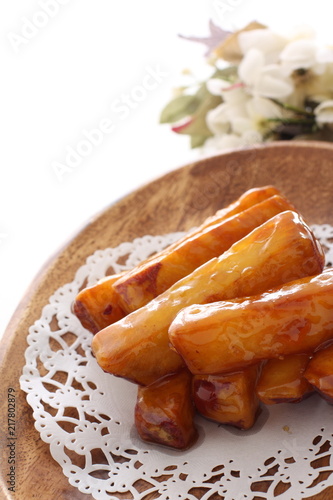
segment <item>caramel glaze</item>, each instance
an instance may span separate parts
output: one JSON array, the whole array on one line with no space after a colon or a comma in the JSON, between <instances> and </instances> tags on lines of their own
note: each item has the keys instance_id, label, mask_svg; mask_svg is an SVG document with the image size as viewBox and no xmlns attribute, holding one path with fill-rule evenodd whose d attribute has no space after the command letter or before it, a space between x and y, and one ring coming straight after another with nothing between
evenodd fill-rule
<instances>
[{"instance_id":1,"label":"caramel glaze","mask_svg":"<svg viewBox=\"0 0 333 500\"><path fill-rule=\"evenodd\" d=\"M306 379L314 388L325 399L331 404L333 404L333 345L330 345L318 351L314 355L307 366L304 375Z\"/></svg>"},{"instance_id":2,"label":"caramel glaze","mask_svg":"<svg viewBox=\"0 0 333 500\"><path fill-rule=\"evenodd\" d=\"M182 310L171 324L169 331L170 340L175 350L181 355L192 373L222 373L242 368L265 359L275 358L296 353L311 353L328 341L333 341L333 269L329 269L318 275L297 280L265 293L242 300L227 301L201 305L193 305Z\"/></svg>"},{"instance_id":3,"label":"caramel glaze","mask_svg":"<svg viewBox=\"0 0 333 500\"><path fill-rule=\"evenodd\" d=\"M181 309L192 304L211 302L211 297L227 300L259 293L291 280L321 272L324 264L324 256L321 248L308 227L296 212L286 211L273 217L233 245L228 251L204 264L143 307L96 334L92 342L92 349L101 368L110 373L146 385L169 373L177 371L183 364L182 358L174 351L170 350L168 332L169 326ZM202 343L198 335L198 342Z\"/></svg>"},{"instance_id":4,"label":"caramel glaze","mask_svg":"<svg viewBox=\"0 0 333 500\"><path fill-rule=\"evenodd\" d=\"M87 287L80 291L75 300L72 307L74 313L80 321L83 327L95 334L100 330L124 317L125 313L121 307L117 296L111 285L122 275L119 274L110 276L101 280L93 286Z\"/></svg>"},{"instance_id":5,"label":"caramel glaze","mask_svg":"<svg viewBox=\"0 0 333 500\"><path fill-rule=\"evenodd\" d=\"M135 422L136 428L141 438L145 441L151 442L170 447L183 450L189 448L196 441L198 434L194 424L194 407L191 398L191 375L185 368L177 373L166 376L147 387L138 387L138 391L137 400L135 408Z\"/></svg>"},{"instance_id":6,"label":"caramel glaze","mask_svg":"<svg viewBox=\"0 0 333 500\"><path fill-rule=\"evenodd\" d=\"M221 375L194 375L192 383L192 390L194 403L200 414L209 419L222 424L228 424L243 429L247 429L251 428L255 421L259 407L259 401L257 397L255 389L260 368L259 364L247 368L239 372Z\"/></svg>"},{"instance_id":7,"label":"caramel glaze","mask_svg":"<svg viewBox=\"0 0 333 500\"><path fill-rule=\"evenodd\" d=\"M214 217L209 219L199 228L188 234L182 239L136 267L119 278L113 285L114 290L118 293L119 302L125 311L129 313L145 305L151 300L165 291L175 283L189 274L204 263L228 250L233 244L248 234L253 230L277 214L287 210L293 210L293 206L285 199L278 195L274 195L238 213L231 215L223 213L219 217L215 215L216 224L211 223Z\"/></svg>"},{"instance_id":8,"label":"caramel glaze","mask_svg":"<svg viewBox=\"0 0 333 500\"><path fill-rule=\"evenodd\" d=\"M282 358L277 358L271 359L264 363L256 389L258 396L263 403L268 404L273 404L291 402L296 403L307 397L314 392L313 388L303 375L310 359L310 354L291 354Z\"/></svg>"}]
</instances>

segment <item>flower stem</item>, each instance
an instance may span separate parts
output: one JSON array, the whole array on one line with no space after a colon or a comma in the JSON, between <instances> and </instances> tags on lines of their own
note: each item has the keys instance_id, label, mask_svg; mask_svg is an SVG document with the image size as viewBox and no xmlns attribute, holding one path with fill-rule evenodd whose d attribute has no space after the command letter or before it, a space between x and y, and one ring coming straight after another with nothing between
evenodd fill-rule
<instances>
[{"instance_id":1,"label":"flower stem","mask_svg":"<svg viewBox=\"0 0 333 500\"><path fill-rule=\"evenodd\" d=\"M297 114L307 116L309 117L313 117L313 113L296 107L285 103L283 103L275 99L271 99L274 103L286 110L294 112Z\"/></svg>"},{"instance_id":2,"label":"flower stem","mask_svg":"<svg viewBox=\"0 0 333 500\"><path fill-rule=\"evenodd\" d=\"M313 114L312 117L308 119L290 118L280 118L276 117L267 119L268 122L277 122L285 124L294 124L307 125L311 125L315 123L315 120Z\"/></svg>"}]
</instances>

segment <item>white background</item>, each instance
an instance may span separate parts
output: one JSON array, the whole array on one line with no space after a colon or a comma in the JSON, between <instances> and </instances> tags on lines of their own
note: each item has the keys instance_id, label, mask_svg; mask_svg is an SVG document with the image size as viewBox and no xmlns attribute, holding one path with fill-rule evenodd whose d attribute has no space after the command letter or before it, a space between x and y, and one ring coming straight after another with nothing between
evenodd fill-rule
<instances>
[{"instance_id":1,"label":"white background","mask_svg":"<svg viewBox=\"0 0 333 500\"><path fill-rule=\"evenodd\" d=\"M53 17L39 14L47 0L2 0L0 7L0 54L1 58L0 127L1 146L0 155L0 336L29 284L42 266L91 216L137 187L197 157L199 153L190 150L187 137L174 135L167 126L158 125L159 113L171 96L172 89L181 83L180 72L188 67L200 73L204 62L204 46L179 39L177 34L207 36L209 18L226 29L238 29L255 19L278 29L305 23L312 25L321 36L329 39L331 2L323 0L312 2L281 0L274 2L259 0L63 0ZM53 166L56 161L64 164L68 148L76 148L79 142L85 139L84 132L97 128L105 118L113 121L113 132L103 135L103 140L71 171L57 176ZM147 68L159 70L163 75L153 89L146 92L144 99L122 113L111 108L131 94L137 96L137 86L141 86L148 72ZM34 22L45 26L32 29L29 23ZM24 41L18 37L22 34L31 36Z\"/></svg>"}]
</instances>

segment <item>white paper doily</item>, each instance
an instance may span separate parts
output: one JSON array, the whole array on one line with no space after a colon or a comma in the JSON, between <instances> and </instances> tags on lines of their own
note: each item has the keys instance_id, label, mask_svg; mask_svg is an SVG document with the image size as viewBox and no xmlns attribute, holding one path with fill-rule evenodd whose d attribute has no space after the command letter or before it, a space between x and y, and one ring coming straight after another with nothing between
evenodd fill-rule
<instances>
[{"instance_id":1,"label":"white paper doily","mask_svg":"<svg viewBox=\"0 0 333 500\"><path fill-rule=\"evenodd\" d=\"M146 236L112 249L100 250L87 259L87 263L78 270L73 281L57 290L43 309L41 317L29 330L26 362L20 382L32 409L36 427L43 441L49 443L52 456L61 466L71 485L99 500L135 499L144 500L147 495L163 500L218 500L271 499L296 500L313 495L333 484L330 448L333 444L332 407L315 395L299 404L283 404L264 408L254 428L245 432L210 422L198 416L199 440L193 448L185 452L175 451L141 442L134 428L134 407L136 399L136 385L105 373L100 369L91 353L91 333L84 329L71 311L73 301L81 287L93 284L107 273L129 269L150 255L178 239L183 233L173 233L165 236ZM333 226L317 225L312 228L326 251L327 265L333 265ZM283 486L284 493L276 494L277 485ZM266 491L259 491L257 485L264 482ZM320 458L325 465L318 465Z\"/></svg>"}]
</instances>

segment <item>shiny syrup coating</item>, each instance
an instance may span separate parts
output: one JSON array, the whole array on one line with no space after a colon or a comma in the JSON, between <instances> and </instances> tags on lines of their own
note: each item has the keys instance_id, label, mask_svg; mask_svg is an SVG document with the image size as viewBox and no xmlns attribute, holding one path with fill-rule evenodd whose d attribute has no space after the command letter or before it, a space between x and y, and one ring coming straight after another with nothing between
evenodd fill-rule
<instances>
[{"instance_id":1,"label":"shiny syrup coating","mask_svg":"<svg viewBox=\"0 0 333 500\"><path fill-rule=\"evenodd\" d=\"M244 237L257 227L279 213L288 210L292 210L293 206L281 196L274 195L230 216L230 212L222 213L220 217L216 216L209 219L199 228L188 234L182 239L123 275L113 286L119 297L120 303L126 312L131 312L143 306L177 282L211 259L219 256L230 248L232 244ZM251 197L252 202L256 199Z\"/></svg>"},{"instance_id":2,"label":"shiny syrup coating","mask_svg":"<svg viewBox=\"0 0 333 500\"><path fill-rule=\"evenodd\" d=\"M194 408L191 397L191 375L186 369L179 372L165 377L148 386L138 388L137 402L135 408L135 422L136 428L140 436L143 440L182 450L191 446L197 438L197 433L194 423Z\"/></svg>"},{"instance_id":3,"label":"shiny syrup coating","mask_svg":"<svg viewBox=\"0 0 333 500\"><path fill-rule=\"evenodd\" d=\"M101 280L95 285L85 288L79 292L73 304L73 312L81 322L82 326L90 331L94 334L115 322L123 318L125 314L119 303L119 299L112 286L114 282L120 278L120 274L110 276Z\"/></svg>"},{"instance_id":4,"label":"shiny syrup coating","mask_svg":"<svg viewBox=\"0 0 333 500\"><path fill-rule=\"evenodd\" d=\"M270 359L264 365L261 372L256 389L259 398L265 404L273 404L291 402L299 402L314 392L311 385L304 377L304 373L310 358L310 354L292 354L282 358Z\"/></svg>"},{"instance_id":5,"label":"shiny syrup coating","mask_svg":"<svg viewBox=\"0 0 333 500\"><path fill-rule=\"evenodd\" d=\"M217 300L227 300L259 293L288 281L322 271L324 260L323 252L308 227L297 213L291 211L287 211L277 215L234 244L230 249L219 257L212 259L175 284L165 292L141 308L96 334L92 343L94 353L101 368L110 373L135 381L140 384L147 385L167 374L177 371L184 363L181 356L170 348L168 333L170 325L180 311L192 304L203 304Z\"/></svg>"},{"instance_id":6,"label":"shiny syrup coating","mask_svg":"<svg viewBox=\"0 0 333 500\"><path fill-rule=\"evenodd\" d=\"M324 399L326 399L329 403L333 404L333 345L328 345L314 354L313 358L310 361L305 371L304 376L317 392L318 391Z\"/></svg>"},{"instance_id":7,"label":"shiny syrup coating","mask_svg":"<svg viewBox=\"0 0 333 500\"><path fill-rule=\"evenodd\" d=\"M175 348L183 358L192 373L220 373L236 370L263 360L299 353L311 353L327 341L333 340L333 268L318 275L297 280L262 294L241 300L227 301L203 305L194 305L182 310L171 325L169 332L170 339Z\"/></svg>"},{"instance_id":8,"label":"shiny syrup coating","mask_svg":"<svg viewBox=\"0 0 333 500\"><path fill-rule=\"evenodd\" d=\"M222 424L228 424L243 429L247 429L251 428L255 421L259 405L259 401L255 389L260 366L251 366L239 372L222 375L196 375L193 377L192 390L194 403L199 413L207 418Z\"/></svg>"}]
</instances>

